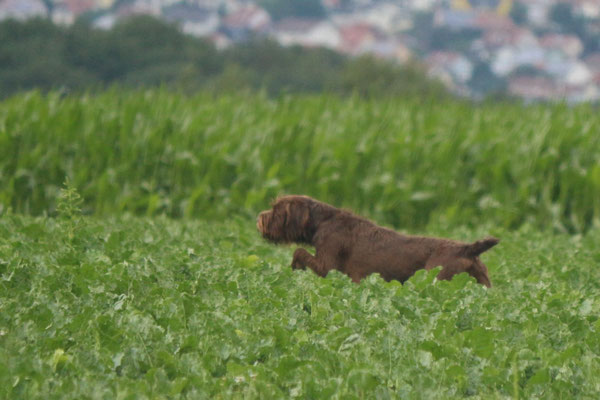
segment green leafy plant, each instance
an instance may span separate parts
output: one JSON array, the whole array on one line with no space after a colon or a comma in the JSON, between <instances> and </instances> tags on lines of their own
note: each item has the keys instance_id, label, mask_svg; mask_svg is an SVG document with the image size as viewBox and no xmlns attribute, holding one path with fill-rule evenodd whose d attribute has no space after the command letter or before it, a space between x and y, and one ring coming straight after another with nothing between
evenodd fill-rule
<instances>
[{"instance_id":1,"label":"green leafy plant","mask_svg":"<svg viewBox=\"0 0 600 400\"><path fill-rule=\"evenodd\" d=\"M80 218L82 213L81 206L83 204L83 200L69 178L66 178L60 191L57 204L57 212L59 217L70 220L74 220Z\"/></svg>"},{"instance_id":2,"label":"green leafy plant","mask_svg":"<svg viewBox=\"0 0 600 400\"><path fill-rule=\"evenodd\" d=\"M581 236L551 235L528 230L494 232L504 240L484 257L495 287L488 290L463 273L449 282L435 280L436 271L420 271L403 285L372 276L357 285L336 270L323 279L308 271L292 271L289 265L293 248L272 246L258 235L251 219L234 219L219 223L161 218L79 218L83 231L95 232L100 240L87 240L85 246L65 246L55 240L71 229L59 220L14 215L0 220L0 398L46 399L49 393L61 398L116 397L215 398L411 398L598 398L600 391L596 378L600 373L600 305L597 294L600 289L600 271L594 267L600 258L597 248L600 233L597 229ZM456 229L428 233L467 239L481 236L482 230Z\"/></svg>"},{"instance_id":3,"label":"green leafy plant","mask_svg":"<svg viewBox=\"0 0 600 400\"><path fill-rule=\"evenodd\" d=\"M73 239L80 225L80 221L82 214L81 205L83 204L83 200L73 185L68 177L64 181L63 187L60 190L57 202L57 213L59 218L65 221L67 236L69 240Z\"/></svg>"}]
</instances>

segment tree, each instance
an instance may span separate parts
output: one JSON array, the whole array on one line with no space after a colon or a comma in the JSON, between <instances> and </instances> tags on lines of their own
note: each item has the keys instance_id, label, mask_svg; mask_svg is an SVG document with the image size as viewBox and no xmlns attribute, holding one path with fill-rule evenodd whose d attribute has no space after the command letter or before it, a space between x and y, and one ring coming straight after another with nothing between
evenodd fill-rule
<instances>
[{"instance_id":1,"label":"tree","mask_svg":"<svg viewBox=\"0 0 600 400\"><path fill-rule=\"evenodd\" d=\"M443 85L428 79L421 66L399 66L393 63L368 57L353 59L328 49L319 48L283 47L274 41L256 38L248 42L237 44L222 52L217 51L211 43L201 39L185 35L174 26L149 17L140 17L121 22L108 31L94 28L89 21L81 20L69 27L57 26L46 20L0 22L0 94L5 97L16 91L37 88L44 90L60 88L77 90L95 88L117 83L122 86L147 86L166 85L190 92L196 90L232 91L241 88L256 90L264 89L272 96L283 92L302 93L312 92L357 93L375 96L438 96L446 93Z\"/></svg>"},{"instance_id":2,"label":"tree","mask_svg":"<svg viewBox=\"0 0 600 400\"><path fill-rule=\"evenodd\" d=\"M321 0L260 0L259 4L267 10L273 19L277 20L289 17L312 18L323 18L326 14L325 10L321 3Z\"/></svg>"},{"instance_id":3,"label":"tree","mask_svg":"<svg viewBox=\"0 0 600 400\"><path fill-rule=\"evenodd\" d=\"M506 80L494 74L488 63L480 62L475 65L472 76L468 84L471 89L478 94L486 96L486 95L502 93L506 91L506 87L507 85Z\"/></svg>"},{"instance_id":4,"label":"tree","mask_svg":"<svg viewBox=\"0 0 600 400\"><path fill-rule=\"evenodd\" d=\"M520 2L515 2L510 12L510 16L515 23L519 25L525 25L528 21L528 11L527 6Z\"/></svg>"},{"instance_id":5,"label":"tree","mask_svg":"<svg viewBox=\"0 0 600 400\"><path fill-rule=\"evenodd\" d=\"M444 27L434 27L431 36L431 48L437 50L454 51L463 53L468 52L471 47L473 41L481 36L481 30L469 28L459 30L455 30Z\"/></svg>"},{"instance_id":6,"label":"tree","mask_svg":"<svg viewBox=\"0 0 600 400\"><path fill-rule=\"evenodd\" d=\"M425 52L431 47L433 34L432 34L434 27L434 17L433 13L429 12L416 12L413 18L413 27L411 30L411 35L416 39L416 43L419 47L419 51Z\"/></svg>"},{"instance_id":7,"label":"tree","mask_svg":"<svg viewBox=\"0 0 600 400\"><path fill-rule=\"evenodd\" d=\"M556 3L552 8L550 12L550 19L561 27L561 31L569 33L574 32L578 29L576 19L573 13L571 5L567 3Z\"/></svg>"},{"instance_id":8,"label":"tree","mask_svg":"<svg viewBox=\"0 0 600 400\"><path fill-rule=\"evenodd\" d=\"M434 97L439 98L447 95L447 91L442 84L427 77L422 66L411 64L401 66L369 56L362 56L347 63L342 72L342 89L350 93L354 92L367 96L396 96L429 98Z\"/></svg>"}]
</instances>

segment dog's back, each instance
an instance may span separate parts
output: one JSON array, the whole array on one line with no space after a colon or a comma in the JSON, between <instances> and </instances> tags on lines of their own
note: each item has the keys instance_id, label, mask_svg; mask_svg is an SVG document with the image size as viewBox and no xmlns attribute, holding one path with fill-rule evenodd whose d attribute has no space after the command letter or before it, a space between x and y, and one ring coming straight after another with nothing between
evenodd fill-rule
<instances>
[{"instance_id":1,"label":"dog's back","mask_svg":"<svg viewBox=\"0 0 600 400\"><path fill-rule=\"evenodd\" d=\"M315 235L313 244L320 253L330 254L330 258L336 265L336 269L348 275L356 282L373 273L379 273L386 281L395 280L404 282L420 269L431 269L441 265L443 268L439 275L439 279L449 279L454 275L461 272L467 272L476 278L478 282L490 287L491 283L485 266L477 256L498 243L498 239L488 238L469 244L448 239L429 237L404 235L387 228L381 227L368 220L345 211L341 211L332 218L322 223Z\"/></svg>"}]
</instances>

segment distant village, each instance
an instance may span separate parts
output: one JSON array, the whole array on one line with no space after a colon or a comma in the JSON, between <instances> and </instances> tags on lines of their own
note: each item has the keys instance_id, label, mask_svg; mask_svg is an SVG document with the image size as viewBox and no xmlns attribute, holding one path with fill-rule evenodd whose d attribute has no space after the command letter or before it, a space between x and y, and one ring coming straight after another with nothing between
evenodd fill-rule
<instances>
[{"instance_id":1,"label":"distant village","mask_svg":"<svg viewBox=\"0 0 600 400\"><path fill-rule=\"evenodd\" d=\"M415 0L411 1L343 0L319 0L322 14L314 16L287 15L275 17L268 7L274 1L225 0L0 0L0 19L12 18L21 20L37 17L51 18L56 24L71 24L79 18L85 18L98 28L109 29L121 19L140 14L152 15L178 24L185 33L209 39L219 49L258 36L270 37L285 46L296 45L311 47L321 46L350 55L368 54L402 63L415 59L427 68L430 74L444 82L454 93L479 99L499 92L530 101L564 99L570 102L595 101L600 100L600 0L533 0L521 1L499 0Z\"/></svg>"}]
</instances>

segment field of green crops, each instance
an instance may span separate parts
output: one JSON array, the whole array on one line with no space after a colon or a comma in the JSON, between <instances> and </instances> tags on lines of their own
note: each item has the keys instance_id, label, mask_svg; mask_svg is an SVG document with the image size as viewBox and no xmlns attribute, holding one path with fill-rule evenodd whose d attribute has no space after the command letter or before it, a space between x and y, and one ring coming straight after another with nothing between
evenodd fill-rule
<instances>
[{"instance_id":1,"label":"field of green crops","mask_svg":"<svg viewBox=\"0 0 600 400\"><path fill-rule=\"evenodd\" d=\"M75 399L156 398L308 398L312 399L415 398L576 398L596 399L600 394L600 271L599 232L584 236L546 235L528 230L513 232L494 231L504 242L485 255L494 287L487 290L463 273L450 282L432 282L436 272L416 275L404 286L372 276L358 286L336 271L323 280L309 271L292 271L289 265L293 248L272 246L259 239L252 221L236 218L220 223L152 218L84 219L78 222L60 219L5 216L0 223L0 398L71 398ZM470 240L485 232L456 229L437 233Z\"/></svg>"},{"instance_id":2,"label":"field of green crops","mask_svg":"<svg viewBox=\"0 0 600 400\"><path fill-rule=\"evenodd\" d=\"M486 399L600 399L600 117L593 106L472 104L449 100L438 103L317 96L269 98L263 96L189 97L160 90L135 92L113 90L95 95L23 94L0 103L0 399L232 399L302 398L307 399L447 399L468 397ZM336 271L323 280L309 271L293 271L289 267L294 246L274 246L259 238L254 217L279 193L304 193L354 210L398 230L470 241L492 234L503 241L483 256L494 287L488 290L463 273L449 282L435 280L436 271L418 273L404 285L372 276L357 285Z\"/></svg>"},{"instance_id":3,"label":"field of green crops","mask_svg":"<svg viewBox=\"0 0 600 400\"><path fill-rule=\"evenodd\" d=\"M476 106L458 101L380 100L343 99L327 96L306 96L271 99L261 96L188 97L159 90L132 92L112 90L99 95L45 96L33 92L0 102L0 204L15 211L33 214L54 213L56 195L67 175L85 198L85 212L101 215L117 215L124 211L140 215L166 215L222 219L232 214L254 215L278 193L304 193L379 219L398 227L422 229L433 220L449 226L479 225L483 221L511 229L527 224L560 232L583 232L600 223L600 113L595 106L536 105L524 108L517 104L487 104Z\"/></svg>"}]
</instances>

